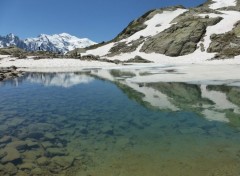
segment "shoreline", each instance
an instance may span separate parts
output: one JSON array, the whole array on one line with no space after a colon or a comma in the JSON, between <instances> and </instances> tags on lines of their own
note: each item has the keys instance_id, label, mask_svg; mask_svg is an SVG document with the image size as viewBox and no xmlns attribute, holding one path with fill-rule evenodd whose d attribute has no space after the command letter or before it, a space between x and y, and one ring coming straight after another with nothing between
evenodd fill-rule
<instances>
[{"instance_id":1,"label":"shoreline","mask_svg":"<svg viewBox=\"0 0 240 176\"><path fill-rule=\"evenodd\" d=\"M182 58L177 62L172 62L177 59L170 60L167 62L163 58L164 62L150 63L136 63L116 64L107 62L91 61L83 61L76 59L45 59L35 60L30 58L26 59L18 59L10 57L4 56L0 56L0 68L8 68L12 66L17 67L17 71L24 72L46 72L44 73L53 72L82 72L92 70L112 70L114 69L126 71L140 70L137 75L141 72L150 72L150 75L136 77L134 80L136 82L142 82L146 81L151 82L177 82L200 83L207 83L222 84L226 83L228 84L240 86L240 57L234 59L218 60L209 61L193 62L194 61L198 61L193 59L187 62L182 62ZM170 69L175 71L173 72L166 72Z\"/></svg>"}]
</instances>

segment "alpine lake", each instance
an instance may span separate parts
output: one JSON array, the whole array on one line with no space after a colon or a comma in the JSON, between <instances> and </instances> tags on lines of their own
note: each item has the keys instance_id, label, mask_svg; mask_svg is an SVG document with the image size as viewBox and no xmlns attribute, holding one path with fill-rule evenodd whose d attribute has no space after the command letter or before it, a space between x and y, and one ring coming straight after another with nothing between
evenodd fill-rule
<instances>
[{"instance_id":1,"label":"alpine lake","mask_svg":"<svg viewBox=\"0 0 240 176\"><path fill-rule=\"evenodd\" d=\"M240 176L240 88L238 82L216 84L216 82L202 83L157 82L152 79L153 76L165 76L158 68L152 68L148 70L139 69L131 70L109 70L95 69L72 73L27 73L22 77L0 83L0 176L7 176L103 176ZM168 74L177 74L172 70L167 70ZM143 78L148 81L139 82Z\"/></svg>"}]
</instances>

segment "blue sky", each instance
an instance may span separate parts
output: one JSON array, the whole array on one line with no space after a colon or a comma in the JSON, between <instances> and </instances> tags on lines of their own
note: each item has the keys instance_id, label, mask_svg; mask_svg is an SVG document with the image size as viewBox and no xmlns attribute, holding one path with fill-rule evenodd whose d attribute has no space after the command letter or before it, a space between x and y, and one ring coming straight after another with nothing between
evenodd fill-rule
<instances>
[{"instance_id":1,"label":"blue sky","mask_svg":"<svg viewBox=\"0 0 240 176\"><path fill-rule=\"evenodd\" d=\"M0 0L0 35L5 35L9 33L13 33L21 37L19 38L35 37L43 33L48 34L52 34L65 32L80 37L86 37L98 42L110 40L114 37L126 27L128 23L142 15L147 11L153 9L180 4L186 7L191 7L196 6L204 2L206 0Z\"/></svg>"}]
</instances>

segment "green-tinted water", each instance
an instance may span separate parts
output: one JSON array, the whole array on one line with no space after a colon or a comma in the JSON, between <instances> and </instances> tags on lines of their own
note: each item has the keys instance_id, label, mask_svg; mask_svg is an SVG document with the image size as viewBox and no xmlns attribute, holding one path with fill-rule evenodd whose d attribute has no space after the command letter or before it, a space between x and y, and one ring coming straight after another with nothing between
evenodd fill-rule
<instances>
[{"instance_id":1,"label":"green-tinted water","mask_svg":"<svg viewBox=\"0 0 240 176\"><path fill-rule=\"evenodd\" d=\"M28 74L24 77L14 81L3 82L0 90L0 175L45 175L107 176L240 176L240 104L239 100L240 91L238 87L199 85L193 85L182 83L163 83L153 82L135 83L129 79L134 77L137 73L110 71L101 75L101 72L92 71L84 73L48 73L42 74L38 73Z\"/></svg>"}]
</instances>

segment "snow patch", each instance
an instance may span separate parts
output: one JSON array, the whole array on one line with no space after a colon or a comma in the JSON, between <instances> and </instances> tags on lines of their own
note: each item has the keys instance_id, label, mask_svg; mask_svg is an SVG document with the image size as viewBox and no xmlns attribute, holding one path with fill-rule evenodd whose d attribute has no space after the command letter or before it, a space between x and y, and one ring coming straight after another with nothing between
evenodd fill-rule
<instances>
[{"instance_id":1,"label":"snow patch","mask_svg":"<svg viewBox=\"0 0 240 176\"><path fill-rule=\"evenodd\" d=\"M210 18L222 17L223 19L217 24L216 25L207 27L207 30L206 35L204 38L204 43L203 41L204 47L206 50L209 46L211 42L211 40L210 38L212 34L223 34L232 30L234 26L234 25L238 20L239 22L240 16L240 12L234 11L219 11L224 14L212 14L214 13L208 14L201 14L198 16L204 17L207 15L209 15Z\"/></svg>"},{"instance_id":2,"label":"snow patch","mask_svg":"<svg viewBox=\"0 0 240 176\"><path fill-rule=\"evenodd\" d=\"M234 6L238 5L237 4L236 0L213 0L211 1L215 2L208 7L212 9L217 9L225 7Z\"/></svg>"},{"instance_id":3,"label":"snow patch","mask_svg":"<svg viewBox=\"0 0 240 176\"><path fill-rule=\"evenodd\" d=\"M104 56L108 54L110 49L113 47L115 43L109 43L109 44L102 46L92 50L88 50L87 52L82 54L82 55L86 55L91 54L98 56L96 55L100 56Z\"/></svg>"},{"instance_id":4,"label":"snow patch","mask_svg":"<svg viewBox=\"0 0 240 176\"><path fill-rule=\"evenodd\" d=\"M160 14L156 14L154 17L144 23L148 26L146 28L134 34L127 39L121 40L124 41L131 42L131 41L139 39L142 35L144 37L153 36L163 31L168 28L172 25L171 21L178 16L187 11L186 9L176 9L178 10L170 11L162 11L164 12Z\"/></svg>"}]
</instances>

